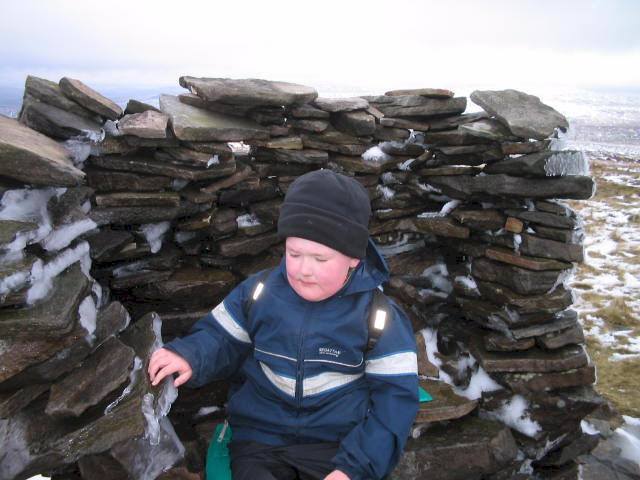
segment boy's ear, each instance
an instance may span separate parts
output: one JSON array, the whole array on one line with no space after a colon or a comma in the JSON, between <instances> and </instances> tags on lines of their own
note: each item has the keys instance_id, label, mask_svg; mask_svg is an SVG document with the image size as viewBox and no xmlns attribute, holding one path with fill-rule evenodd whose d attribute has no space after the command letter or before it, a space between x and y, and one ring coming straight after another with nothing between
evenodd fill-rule
<instances>
[{"instance_id":1,"label":"boy's ear","mask_svg":"<svg viewBox=\"0 0 640 480\"><path fill-rule=\"evenodd\" d=\"M354 258L350 259L349 268L354 268L360 263L360 259Z\"/></svg>"}]
</instances>

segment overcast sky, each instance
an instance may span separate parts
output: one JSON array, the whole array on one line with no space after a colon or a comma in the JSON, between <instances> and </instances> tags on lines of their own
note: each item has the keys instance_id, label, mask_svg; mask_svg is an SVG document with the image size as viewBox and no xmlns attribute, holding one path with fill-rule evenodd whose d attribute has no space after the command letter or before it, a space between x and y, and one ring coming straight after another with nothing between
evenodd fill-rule
<instances>
[{"instance_id":1,"label":"overcast sky","mask_svg":"<svg viewBox=\"0 0 640 480\"><path fill-rule=\"evenodd\" d=\"M180 2L156 0L66 0L2 0L0 19L0 85L22 87L27 73L57 81L63 76L78 78L91 86L120 85L133 87L176 85L180 75L283 80L306 84L319 88L358 88L372 92L411 87L452 88L467 84L478 88L619 87L640 86L640 0L433 1L405 0L382 1L370 0L265 1L217 0Z\"/></svg>"}]
</instances>

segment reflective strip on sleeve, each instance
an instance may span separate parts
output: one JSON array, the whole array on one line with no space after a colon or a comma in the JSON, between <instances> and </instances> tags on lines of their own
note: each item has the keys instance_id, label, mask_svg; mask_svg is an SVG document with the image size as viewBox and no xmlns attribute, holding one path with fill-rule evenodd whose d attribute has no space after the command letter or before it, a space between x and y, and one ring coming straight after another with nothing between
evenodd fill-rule
<instances>
[{"instance_id":1,"label":"reflective strip on sleeve","mask_svg":"<svg viewBox=\"0 0 640 480\"><path fill-rule=\"evenodd\" d=\"M418 371L417 366L417 356L415 352L401 352L381 357L368 360L366 362L365 370L366 374L377 375L417 375Z\"/></svg>"},{"instance_id":2,"label":"reflective strip on sleeve","mask_svg":"<svg viewBox=\"0 0 640 480\"><path fill-rule=\"evenodd\" d=\"M251 339L247 331L237 323L231 315L226 309L224 302L220 302L211 312L216 321L234 338L240 342L251 343Z\"/></svg>"},{"instance_id":3,"label":"reflective strip on sleeve","mask_svg":"<svg viewBox=\"0 0 640 480\"><path fill-rule=\"evenodd\" d=\"M296 382L295 378L290 377L278 374L271 370L267 365L260 361L259 363L265 375L271 383L284 393L292 397L295 397Z\"/></svg>"},{"instance_id":4,"label":"reflective strip on sleeve","mask_svg":"<svg viewBox=\"0 0 640 480\"><path fill-rule=\"evenodd\" d=\"M309 396L322 393L342 387L364 376L363 373L353 374L345 374L338 372L326 372L303 380L303 396Z\"/></svg>"}]
</instances>

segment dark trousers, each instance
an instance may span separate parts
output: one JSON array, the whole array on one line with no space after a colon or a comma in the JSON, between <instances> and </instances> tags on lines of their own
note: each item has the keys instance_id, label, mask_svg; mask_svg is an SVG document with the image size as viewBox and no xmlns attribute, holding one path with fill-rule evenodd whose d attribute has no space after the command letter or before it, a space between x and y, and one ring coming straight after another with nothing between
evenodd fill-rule
<instances>
[{"instance_id":1,"label":"dark trousers","mask_svg":"<svg viewBox=\"0 0 640 480\"><path fill-rule=\"evenodd\" d=\"M293 445L278 447L255 442L232 440L229 444L229 450L233 480L321 480L334 469L331 459L338 453L338 443L320 443Z\"/></svg>"}]
</instances>

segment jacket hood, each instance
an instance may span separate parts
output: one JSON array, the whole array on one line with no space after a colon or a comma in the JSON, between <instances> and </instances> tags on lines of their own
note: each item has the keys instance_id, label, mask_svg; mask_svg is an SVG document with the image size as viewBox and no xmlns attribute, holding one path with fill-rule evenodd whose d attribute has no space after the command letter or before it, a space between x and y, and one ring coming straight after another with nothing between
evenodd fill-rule
<instances>
[{"instance_id":1,"label":"jacket hood","mask_svg":"<svg viewBox=\"0 0 640 480\"><path fill-rule=\"evenodd\" d=\"M372 290L388 280L390 272L387 262L373 241L369 237L367 246L365 258L361 260L357 267L354 269L348 282L339 293L342 295L347 295ZM286 260L284 254L280 263L280 270L286 282Z\"/></svg>"},{"instance_id":2,"label":"jacket hood","mask_svg":"<svg viewBox=\"0 0 640 480\"><path fill-rule=\"evenodd\" d=\"M390 273L389 267L385 259L373 241L369 237L365 258L361 261L352 274L351 278L346 287L345 294L356 293L362 291L367 291L377 287L389 279Z\"/></svg>"}]
</instances>

